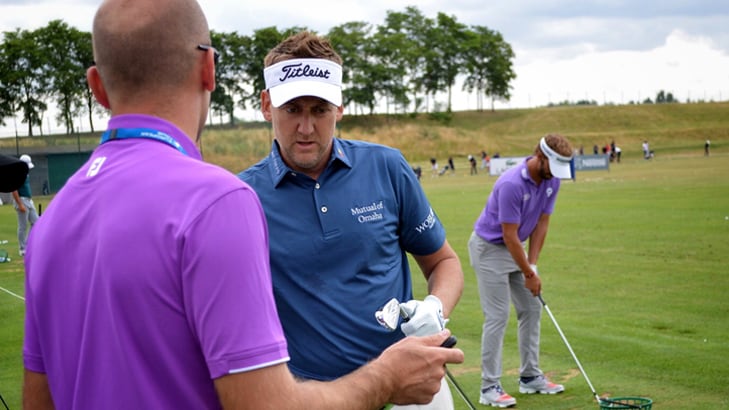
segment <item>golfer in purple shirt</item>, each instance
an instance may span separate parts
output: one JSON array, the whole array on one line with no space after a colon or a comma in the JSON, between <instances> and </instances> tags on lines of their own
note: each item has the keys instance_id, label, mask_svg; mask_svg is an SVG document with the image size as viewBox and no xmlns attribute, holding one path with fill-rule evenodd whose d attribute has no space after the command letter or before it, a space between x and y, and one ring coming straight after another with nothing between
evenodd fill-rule
<instances>
[{"instance_id":1,"label":"golfer in purple shirt","mask_svg":"<svg viewBox=\"0 0 729 410\"><path fill-rule=\"evenodd\" d=\"M549 217L553 212L561 180L571 178L570 165L572 149L568 141L560 135L551 134L541 138L532 156L519 165L506 171L497 180L482 212L476 222L468 245L470 260L477 277L481 304L485 319L482 336L482 377L480 403L500 407L516 406L516 399L503 391L501 384L503 339L509 315L510 300L514 305L519 321L520 380L520 393L556 394L564 390L563 386L550 382L539 368L539 348L541 305L536 297L542 291L536 265L547 234Z\"/></svg>"}]
</instances>

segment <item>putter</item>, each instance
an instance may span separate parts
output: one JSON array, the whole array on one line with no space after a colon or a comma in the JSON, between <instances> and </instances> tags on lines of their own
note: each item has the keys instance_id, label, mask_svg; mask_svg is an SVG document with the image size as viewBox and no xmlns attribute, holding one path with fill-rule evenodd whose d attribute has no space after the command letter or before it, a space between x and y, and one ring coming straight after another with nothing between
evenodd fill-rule
<instances>
[{"instance_id":1,"label":"putter","mask_svg":"<svg viewBox=\"0 0 729 410\"><path fill-rule=\"evenodd\" d=\"M600 398L583 368L580 362L569 343L548 306L540 294L537 296L545 309L566 346L571 354L585 380L598 404L604 403L620 405L621 406L627 406L631 408L641 408L641 406L610 400L605 398Z\"/></svg>"}]
</instances>

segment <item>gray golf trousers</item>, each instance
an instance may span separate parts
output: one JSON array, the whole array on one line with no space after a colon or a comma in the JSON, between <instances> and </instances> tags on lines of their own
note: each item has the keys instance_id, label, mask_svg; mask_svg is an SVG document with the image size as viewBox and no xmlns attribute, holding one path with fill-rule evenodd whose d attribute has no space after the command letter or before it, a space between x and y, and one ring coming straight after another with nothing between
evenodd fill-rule
<instances>
[{"instance_id":1,"label":"gray golf trousers","mask_svg":"<svg viewBox=\"0 0 729 410\"><path fill-rule=\"evenodd\" d=\"M27 239L29 232L31 226L35 224L39 217L33 202L32 198L26 197L19 197L26 209L26 212L20 212L17 204L13 202L14 207L16 211L18 223L17 233L19 248L21 255L25 253Z\"/></svg>"},{"instance_id":2,"label":"gray golf trousers","mask_svg":"<svg viewBox=\"0 0 729 410\"><path fill-rule=\"evenodd\" d=\"M482 239L474 232L469 239L468 246L471 265L475 272L479 289L480 301L484 317L481 348L482 368L482 389L500 383L502 372L502 357L504 336L510 313L510 301L513 302L518 322L518 344L521 364L519 371L521 377L531 377L543 374L539 367L540 324L542 307L539 301L525 286L525 279L505 245L493 244Z\"/></svg>"}]
</instances>

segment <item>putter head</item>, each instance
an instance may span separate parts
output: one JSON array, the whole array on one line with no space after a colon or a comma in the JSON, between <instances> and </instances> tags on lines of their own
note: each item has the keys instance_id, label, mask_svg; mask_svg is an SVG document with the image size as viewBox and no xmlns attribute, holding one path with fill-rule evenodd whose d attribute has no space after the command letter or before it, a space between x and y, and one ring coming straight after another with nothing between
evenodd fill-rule
<instances>
[{"instance_id":1,"label":"putter head","mask_svg":"<svg viewBox=\"0 0 729 410\"><path fill-rule=\"evenodd\" d=\"M397 327L400 315L400 302L395 298L393 298L385 304L382 309L375 312L375 317L379 324L390 331L394 331Z\"/></svg>"}]
</instances>

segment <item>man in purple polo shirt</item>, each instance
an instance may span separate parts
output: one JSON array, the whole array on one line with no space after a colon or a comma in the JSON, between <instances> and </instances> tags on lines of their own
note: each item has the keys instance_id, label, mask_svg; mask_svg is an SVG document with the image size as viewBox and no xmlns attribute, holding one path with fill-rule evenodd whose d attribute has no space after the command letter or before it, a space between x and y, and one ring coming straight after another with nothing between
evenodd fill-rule
<instances>
[{"instance_id":1,"label":"man in purple polo shirt","mask_svg":"<svg viewBox=\"0 0 729 410\"><path fill-rule=\"evenodd\" d=\"M508 319L511 299L518 317L518 337L521 360L519 391L523 393L555 394L564 391L563 386L550 382L539 368L539 348L541 305L537 297L541 291L541 281L537 273L537 262L547 234L549 218L553 211L560 186L560 179L571 179L570 163L573 149L570 144L562 135L550 134L541 139L532 156L519 165L508 170L497 180L482 212L476 222L468 244L470 261L476 273L482 309L485 317L482 336L482 376L480 403L497 407L512 407L517 400L503 391L501 384L503 339Z\"/></svg>"},{"instance_id":2,"label":"man in purple polo shirt","mask_svg":"<svg viewBox=\"0 0 729 410\"><path fill-rule=\"evenodd\" d=\"M106 0L99 8L92 27L95 65L87 70L88 83L98 101L112 113L108 131L103 134L102 143L59 192L30 235L26 263L26 316L23 355L25 369L23 393L24 408L100 409L123 408L179 409L235 408L240 409L372 409L389 402L421 403L430 401L440 385L446 363L463 361L463 351L438 347L450 334L447 330L429 337L409 338L393 346L369 364L344 377L328 383L296 381L286 366L289 356L273 298L269 264L267 225L258 198L249 186L224 169L203 162L195 143L202 131L215 81L216 52L211 46L208 26L200 6L193 0Z\"/></svg>"}]
</instances>

